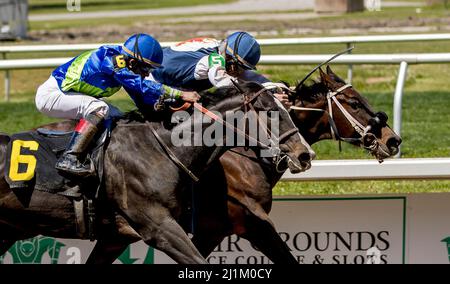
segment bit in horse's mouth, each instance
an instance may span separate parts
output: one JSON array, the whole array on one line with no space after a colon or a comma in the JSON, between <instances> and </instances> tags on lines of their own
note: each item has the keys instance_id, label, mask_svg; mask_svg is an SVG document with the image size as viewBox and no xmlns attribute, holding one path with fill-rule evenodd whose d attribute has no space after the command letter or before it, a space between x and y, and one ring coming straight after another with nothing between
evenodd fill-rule
<instances>
[{"instance_id":1,"label":"bit in horse's mouth","mask_svg":"<svg viewBox=\"0 0 450 284\"><path fill-rule=\"evenodd\" d=\"M300 161L300 163L298 163L294 162L291 158L288 158L288 162L287 163L288 167L292 174L293 173L298 173L303 172L307 170L311 167L311 164L307 162Z\"/></svg>"},{"instance_id":2,"label":"bit in horse's mouth","mask_svg":"<svg viewBox=\"0 0 450 284\"><path fill-rule=\"evenodd\" d=\"M383 162L385 158L392 157L390 156L395 155L395 153L391 153L387 148L385 145L383 148L383 144L379 144L378 142L376 149L375 147L371 152L372 155L375 156L379 163L381 163Z\"/></svg>"}]
</instances>

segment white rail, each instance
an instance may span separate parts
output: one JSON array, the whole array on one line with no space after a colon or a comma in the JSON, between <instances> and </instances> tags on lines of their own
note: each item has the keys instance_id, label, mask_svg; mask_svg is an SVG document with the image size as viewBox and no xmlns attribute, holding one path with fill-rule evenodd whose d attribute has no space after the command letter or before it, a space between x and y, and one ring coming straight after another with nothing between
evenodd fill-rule
<instances>
[{"instance_id":1,"label":"white rail","mask_svg":"<svg viewBox=\"0 0 450 284\"><path fill-rule=\"evenodd\" d=\"M289 38L267 39L257 39L261 46L286 45L324 44L343 44L366 43L406 42L411 41L439 41L450 40L450 33L446 33L444 34L413 34L407 35L401 34L393 35L355 36L323 37L301 38ZM81 51L96 49L100 46L108 43L98 43L96 44L72 44L50 45L20 45L0 46L0 53L6 54L9 53L45 52ZM169 46L175 44L175 42L162 42L161 46ZM111 44L122 44L120 43L109 43Z\"/></svg>"},{"instance_id":2,"label":"white rail","mask_svg":"<svg viewBox=\"0 0 450 284\"><path fill-rule=\"evenodd\" d=\"M0 53L6 54L11 53L24 53L47 52L61 52L82 51L86 51L96 49L103 45L121 45L121 43L99 43L95 44L73 44L69 45L67 44L45 45L20 45L4 46L0 46ZM160 44L163 46L169 46L175 44L175 42L166 42Z\"/></svg>"},{"instance_id":3,"label":"white rail","mask_svg":"<svg viewBox=\"0 0 450 284\"><path fill-rule=\"evenodd\" d=\"M416 158L410 159L403 158L401 159L395 159L387 160L380 164L375 160L322 160L312 161L312 167L308 171L298 174L285 173L282 178L283 181L315 181L338 180L374 180L397 179L450 179L450 158Z\"/></svg>"},{"instance_id":4,"label":"white rail","mask_svg":"<svg viewBox=\"0 0 450 284\"><path fill-rule=\"evenodd\" d=\"M426 53L424 54L355 54L343 55L333 60L331 63L336 64L399 64L403 62L410 64L450 63L450 53ZM72 58L67 57L63 58L28 59L22 59L0 60L0 70L30 69L41 68L54 68L70 60ZM262 55L259 64L274 65L315 64L318 64L328 59L333 55L330 54L323 55Z\"/></svg>"},{"instance_id":5,"label":"white rail","mask_svg":"<svg viewBox=\"0 0 450 284\"><path fill-rule=\"evenodd\" d=\"M342 55L332 61L331 64L399 64L402 62L406 62L409 64L442 63L446 63L450 62L450 53L437 53L411 54L405 54L348 54ZM328 60L333 54L326 54L324 55L271 55L261 56L259 64L281 65L286 64L292 65L293 64L318 64Z\"/></svg>"}]
</instances>

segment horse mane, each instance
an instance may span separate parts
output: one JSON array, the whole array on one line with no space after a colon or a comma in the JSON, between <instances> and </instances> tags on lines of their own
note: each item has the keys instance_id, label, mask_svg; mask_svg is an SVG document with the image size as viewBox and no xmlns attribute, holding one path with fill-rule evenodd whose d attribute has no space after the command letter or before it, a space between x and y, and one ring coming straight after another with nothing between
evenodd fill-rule
<instances>
[{"instance_id":1,"label":"horse mane","mask_svg":"<svg viewBox=\"0 0 450 284\"><path fill-rule=\"evenodd\" d=\"M209 90L203 91L199 93L201 97L200 102L204 107L209 108L234 97L242 92L247 93L254 93L260 90L264 87L258 83L254 82L246 82L244 83L240 83L239 86L240 90L234 86L227 86L218 88L214 90ZM142 107L130 111L126 113L116 120L125 123L143 123L148 122L163 121L170 118L172 113L165 111L159 112L152 109L146 109Z\"/></svg>"},{"instance_id":2,"label":"horse mane","mask_svg":"<svg viewBox=\"0 0 450 284\"><path fill-rule=\"evenodd\" d=\"M299 85L299 82L295 88L295 92L294 99L296 100L312 102L319 100L317 99L322 99L326 98L327 93L328 89L324 83L320 81L314 81L313 83L308 85L306 84ZM369 114L374 115L375 112L372 109L366 98L358 93L358 98L360 102L366 109ZM346 82L337 76L333 76L333 80L339 83L346 84Z\"/></svg>"},{"instance_id":3,"label":"horse mane","mask_svg":"<svg viewBox=\"0 0 450 284\"><path fill-rule=\"evenodd\" d=\"M300 85L298 82L295 89L295 98L298 99L309 101L314 101L326 95L328 90L326 86L320 81L315 81L311 84L304 84Z\"/></svg>"},{"instance_id":4,"label":"horse mane","mask_svg":"<svg viewBox=\"0 0 450 284\"><path fill-rule=\"evenodd\" d=\"M239 82L238 87L234 86L229 86L221 87L211 91L206 91L200 92L201 99L200 101L204 107L209 107L214 106L221 102L235 97L236 95L241 94L241 90L244 93L256 93L264 87L262 85L256 82L245 82L240 84Z\"/></svg>"}]
</instances>

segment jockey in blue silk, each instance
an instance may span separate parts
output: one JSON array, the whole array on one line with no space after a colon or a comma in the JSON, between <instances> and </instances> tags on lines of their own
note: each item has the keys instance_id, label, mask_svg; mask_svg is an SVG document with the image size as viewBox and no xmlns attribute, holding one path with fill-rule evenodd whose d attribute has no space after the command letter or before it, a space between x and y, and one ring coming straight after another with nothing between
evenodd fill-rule
<instances>
[{"instance_id":1,"label":"jockey in blue silk","mask_svg":"<svg viewBox=\"0 0 450 284\"><path fill-rule=\"evenodd\" d=\"M49 116L58 118L79 119L71 140L66 150L56 164L57 169L78 176L88 176L94 172L93 163L88 159L84 159L85 151L104 119L120 112L114 107L100 99L111 96L123 87L138 107L153 107L160 98L196 102L200 96L194 92L184 92L160 83L144 80L154 69L160 68L163 61L163 54L160 44L151 35L141 34L132 35L122 46L102 46L96 50L85 52L66 63L55 69L49 79L38 88L35 101L39 111Z\"/></svg>"},{"instance_id":2,"label":"jockey in blue silk","mask_svg":"<svg viewBox=\"0 0 450 284\"><path fill-rule=\"evenodd\" d=\"M232 86L232 80L239 81L256 81L267 87L286 87L279 84L270 82L267 78L255 72L256 66L259 61L261 54L260 46L254 37L247 33L240 31L230 35L225 39L221 41L209 38L194 38L163 49L164 56L163 61L163 67L154 71L148 78L167 85L184 90L200 91L214 87ZM289 104L288 97L280 92L280 94L275 94L286 106Z\"/></svg>"}]
</instances>

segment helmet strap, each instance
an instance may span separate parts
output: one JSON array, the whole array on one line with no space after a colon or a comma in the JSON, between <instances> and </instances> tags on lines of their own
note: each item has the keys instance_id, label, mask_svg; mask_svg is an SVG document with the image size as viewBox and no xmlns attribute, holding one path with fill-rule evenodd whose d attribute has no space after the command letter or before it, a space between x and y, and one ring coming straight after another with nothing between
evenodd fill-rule
<instances>
[{"instance_id":1,"label":"helmet strap","mask_svg":"<svg viewBox=\"0 0 450 284\"><path fill-rule=\"evenodd\" d=\"M218 48L219 54L223 56L225 59L226 54L226 50L228 46L228 41L229 40L225 39L221 41Z\"/></svg>"},{"instance_id":2,"label":"helmet strap","mask_svg":"<svg viewBox=\"0 0 450 284\"><path fill-rule=\"evenodd\" d=\"M137 34L136 37L134 47L133 54L134 52L134 57L139 60L142 61L143 61L143 58L140 51L139 46L139 38L140 34Z\"/></svg>"},{"instance_id":3,"label":"helmet strap","mask_svg":"<svg viewBox=\"0 0 450 284\"><path fill-rule=\"evenodd\" d=\"M242 38L245 34L244 32L240 32L235 40L233 50L231 56L231 64L230 69L236 71L237 66L239 63L238 57L237 57L239 45ZM222 40L218 48L220 56L221 54L225 59L227 58L227 54L226 52L228 48L228 39L223 39L225 40Z\"/></svg>"},{"instance_id":4,"label":"helmet strap","mask_svg":"<svg viewBox=\"0 0 450 284\"><path fill-rule=\"evenodd\" d=\"M240 32L235 41L233 51L233 55L232 53L233 61L236 63L234 64L238 64L238 53L239 45L241 40L245 34L244 32Z\"/></svg>"}]
</instances>

